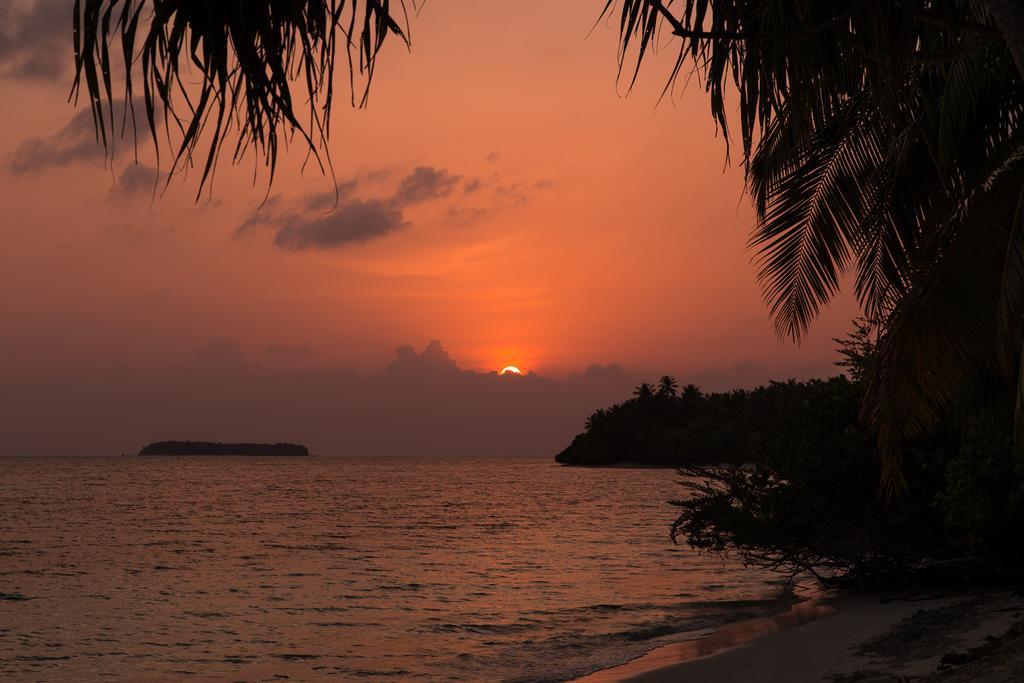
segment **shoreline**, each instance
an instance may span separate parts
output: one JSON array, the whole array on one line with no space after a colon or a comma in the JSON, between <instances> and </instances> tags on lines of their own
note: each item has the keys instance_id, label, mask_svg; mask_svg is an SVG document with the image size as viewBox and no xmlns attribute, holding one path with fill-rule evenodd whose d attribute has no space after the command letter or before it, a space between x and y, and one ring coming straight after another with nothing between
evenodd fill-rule
<instances>
[{"instance_id":1,"label":"shoreline","mask_svg":"<svg viewBox=\"0 0 1024 683\"><path fill-rule=\"evenodd\" d=\"M704 637L661 646L623 664L573 679L573 683L672 683L683 680L689 683L710 683L734 681L785 682L843 680L893 681L911 677L929 680L975 680L1022 680L1017 676L1024 671L1024 637L1008 635L1007 631L1024 617L1024 599L1007 591L967 591L926 596L912 596L881 593L818 595L801 600L775 615L733 622ZM1001 657L969 656L963 667L940 667L944 655L995 645L1003 645L993 651Z\"/></svg>"}]
</instances>

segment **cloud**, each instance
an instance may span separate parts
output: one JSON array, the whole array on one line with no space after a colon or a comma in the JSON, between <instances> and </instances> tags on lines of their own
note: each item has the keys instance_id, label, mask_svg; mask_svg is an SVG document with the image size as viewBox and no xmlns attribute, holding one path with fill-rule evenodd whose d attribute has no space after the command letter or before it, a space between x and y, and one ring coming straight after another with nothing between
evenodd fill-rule
<instances>
[{"instance_id":1,"label":"cloud","mask_svg":"<svg viewBox=\"0 0 1024 683\"><path fill-rule=\"evenodd\" d=\"M329 192L316 193L306 196L303 201L305 209L309 211L322 211L334 208L340 203L352 197L360 182L360 177L355 177L336 185L336 192Z\"/></svg>"},{"instance_id":2,"label":"cloud","mask_svg":"<svg viewBox=\"0 0 1024 683\"><path fill-rule=\"evenodd\" d=\"M364 200L355 199L343 205L337 210L325 216L309 221L294 219L279 230L274 240L275 246L288 251L296 251L309 248L326 249L370 241L390 234L407 226L401 210L381 200Z\"/></svg>"},{"instance_id":3,"label":"cloud","mask_svg":"<svg viewBox=\"0 0 1024 683\"><path fill-rule=\"evenodd\" d=\"M421 377L427 375L443 375L461 372L454 361L438 340L431 340L422 353L416 353L415 349L410 345L399 346L396 350L396 357L385 370L385 374Z\"/></svg>"},{"instance_id":4,"label":"cloud","mask_svg":"<svg viewBox=\"0 0 1024 683\"><path fill-rule=\"evenodd\" d=\"M212 338L185 361L169 367L89 374L70 382L65 375L44 376L44 368L9 381L0 400L0 409L8 418L0 454L93 454L130 452L155 439L203 439L233 441L291 441L304 443L319 455L384 456L550 456L567 446L592 411L629 397L638 379L627 373L591 377L590 372L561 379L529 373L520 377L460 368L438 340L417 348L401 345L385 368L367 374L341 369L297 370L294 363L278 362L262 366L247 359L238 343L229 337ZM271 353L301 353L302 347L281 346ZM42 423L62 425L60 430L39 430Z\"/></svg>"},{"instance_id":5,"label":"cloud","mask_svg":"<svg viewBox=\"0 0 1024 683\"><path fill-rule=\"evenodd\" d=\"M524 189L521 183L516 182L508 185L501 185L495 188L495 192L499 202L502 206L517 207L523 206L528 203L531 198Z\"/></svg>"},{"instance_id":6,"label":"cloud","mask_svg":"<svg viewBox=\"0 0 1024 683\"><path fill-rule=\"evenodd\" d=\"M82 161L97 161L104 158L104 150L96 138L92 115L88 109L78 111L66 126L47 138L30 138L22 142L15 150L9 165L11 171L17 175L63 166Z\"/></svg>"},{"instance_id":7,"label":"cloud","mask_svg":"<svg viewBox=\"0 0 1024 683\"><path fill-rule=\"evenodd\" d=\"M460 178L444 169L422 165L401 178L392 194L366 198L354 197L364 180L373 175L375 184L382 177L378 171L369 171L338 184L337 193L327 192L310 194L287 202L279 196L273 196L258 210L249 215L236 229L236 236L242 237L264 227L277 227L273 244L282 250L293 251L308 249L334 249L379 239L406 228L412 224L404 218L405 207L448 196Z\"/></svg>"},{"instance_id":8,"label":"cloud","mask_svg":"<svg viewBox=\"0 0 1024 683\"><path fill-rule=\"evenodd\" d=\"M194 352L194 360L197 367L204 372L213 372L238 371L243 369L247 366L240 346L234 339L220 337L210 338L210 340Z\"/></svg>"},{"instance_id":9,"label":"cloud","mask_svg":"<svg viewBox=\"0 0 1024 683\"><path fill-rule=\"evenodd\" d=\"M16 148L9 162L9 169L17 175L41 171L82 162L97 162L106 158L107 152L98 138L91 110L86 108L76 112L65 126L49 137L26 139ZM148 124L145 119L145 110L141 100L134 99L128 113L133 115L134 122L126 117L124 102L114 102L113 118L117 133L125 132L126 144L133 144L133 133L148 130ZM155 120L159 122L161 117L157 116Z\"/></svg>"},{"instance_id":10,"label":"cloud","mask_svg":"<svg viewBox=\"0 0 1024 683\"><path fill-rule=\"evenodd\" d=\"M610 363L608 364L593 364L589 366L584 370L583 375L586 379L597 381L617 380L622 378L626 375L625 371L621 365L617 363Z\"/></svg>"},{"instance_id":11,"label":"cloud","mask_svg":"<svg viewBox=\"0 0 1024 683\"><path fill-rule=\"evenodd\" d=\"M638 374L616 363L596 364L561 379L528 372L523 376L499 376L496 372L462 369L438 340L423 347L401 346L382 369L365 373L335 368L301 369L304 359L276 357L264 366L251 361L237 342L227 336L211 339L188 358L166 367L134 367L127 359L109 372L82 371L69 377L65 371L49 370L45 364L26 364L22 370L3 373L4 392L0 392L0 414L5 415L0 455L48 455L111 454L132 451L155 439L201 439L231 441L288 441L304 443L319 455L380 456L552 457L569 443L593 411L628 399L641 379L655 380L663 371ZM676 373L680 385L694 383L709 391L760 383L767 370L758 362L745 362L718 372ZM821 367L770 373L774 378L821 376ZM300 352L303 347L282 346L280 353ZM258 359L265 360L267 346L260 346Z\"/></svg>"},{"instance_id":12,"label":"cloud","mask_svg":"<svg viewBox=\"0 0 1024 683\"><path fill-rule=\"evenodd\" d=\"M779 379L764 362L746 360L726 368L714 368L688 373L686 379L688 383L693 383L705 389L716 391L734 388L751 388L768 383L772 379Z\"/></svg>"},{"instance_id":13,"label":"cloud","mask_svg":"<svg viewBox=\"0 0 1024 683\"><path fill-rule=\"evenodd\" d=\"M454 226L468 226L476 224L492 213L486 209L471 207L466 208L460 207L451 207L446 214L446 219L449 225Z\"/></svg>"},{"instance_id":14,"label":"cloud","mask_svg":"<svg viewBox=\"0 0 1024 683\"><path fill-rule=\"evenodd\" d=\"M369 183L382 183L386 182L392 178L394 174L394 169L390 168L381 168L363 171L358 176L363 180Z\"/></svg>"},{"instance_id":15,"label":"cloud","mask_svg":"<svg viewBox=\"0 0 1024 683\"><path fill-rule=\"evenodd\" d=\"M0 77L20 79L58 80L65 76L73 63L72 38L72 0L5 0L0 5Z\"/></svg>"},{"instance_id":16,"label":"cloud","mask_svg":"<svg viewBox=\"0 0 1024 683\"><path fill-rule=\"evenodd\" d=\"M453 175L446 170L428 166L419 166L401 180L392 199L396 205L403 207L448 196L459 179L458 175Z\"/></svg>"},{"instance_id":17,"label":"cloud","mask_svg":"<svg viewBox=\"0 0 1024 683\"><path fill-rule=\"evenodd\" d=\"M151 195L157 187L159 176L159 170L144 164L132 164L123 171L115 186L111 191L111 198L123 200L127 200L139 195Z\"/></svg>"},{"instance_id":18,"label":"cloud","mask_svg":"<svg viewBox=\"0 0 1024 683\"><path fill-rule=\"evenodd\" d=\"M337 191L308 194L287 200L278 195L273 196L241 222L234 234L240 238L254 233L263 228L276 230L273 245L285 251L338 249L383 238L401 231L413 225L406 217L406 209L423 203L451 198L447 204L445 227L472 226L497 211L519 207L528 202L530 192L547 187L547 182L494 185L479 178L462 181L462 177L444 168L420 165L391 182L392 172L365 171L337 185ZM461 180L462 190L457 199L454 192Z\"/></svg>"},{"instance_id":19,"label":"cloud","mask_svg":"<svg viewBox=\"0 0 1024 683\"><path fill-rule=\"evenodd\" d=\"M242 238L256 231L260 228L279 223L286 222L287 218L282 218L280 213L285 203L280 195L272 195L263 202L261 206L250 214L235 230L235 238Z\"/></svg>"}]
</instances>

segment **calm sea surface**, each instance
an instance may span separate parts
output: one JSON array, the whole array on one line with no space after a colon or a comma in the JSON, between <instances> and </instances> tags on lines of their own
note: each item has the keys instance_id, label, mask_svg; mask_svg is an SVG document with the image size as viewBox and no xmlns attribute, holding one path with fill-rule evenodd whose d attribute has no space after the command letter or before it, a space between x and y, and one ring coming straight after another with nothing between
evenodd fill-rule
<instances>
[{"instance_id":1,"label":"calm sea surface","mask_svg":"<svg viewBox=\"0 0 1024 683\"><path fill-rule=\"evenodd\" d=\"M477 459L193 458L0 458L0 681L178 680L194 677L204 680L386 680L557 681L619 663L659 645L689 637L729 621L766 613L780 589L769 575L696 555L668 538L677 486L672 470L562 468L546 460Z\"/></svg>"}]
</instances>

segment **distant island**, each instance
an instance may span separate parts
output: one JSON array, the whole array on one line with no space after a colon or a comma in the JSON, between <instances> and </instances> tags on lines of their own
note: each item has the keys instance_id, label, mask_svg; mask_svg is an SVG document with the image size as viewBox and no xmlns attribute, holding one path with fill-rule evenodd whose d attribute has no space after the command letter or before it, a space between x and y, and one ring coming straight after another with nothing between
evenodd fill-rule
<instances>
[{"instance_id":1,"label":"distant island","mask_svg":"<svg viewBox=\"0 0 1024 683\"><path fill-rule=\"evenodd\" d=\"M160 441L149 444L139 451L139 456L158 455L234 455L257 456L309 456L308 448L300 444L281 443L230 443L195 441Z\"/></svg>"}]
</instances>

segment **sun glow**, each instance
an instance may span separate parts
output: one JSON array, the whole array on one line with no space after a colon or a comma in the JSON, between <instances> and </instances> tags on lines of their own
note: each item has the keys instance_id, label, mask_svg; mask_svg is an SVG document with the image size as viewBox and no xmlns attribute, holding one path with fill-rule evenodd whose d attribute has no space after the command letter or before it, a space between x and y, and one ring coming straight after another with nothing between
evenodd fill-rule
<instances>
[{"instance_id":1,"label":"sun glow","mask_svg":"<svg viewBox=\"0 0 1024 683\"><path fill-rule=\"evenodd\" d=\"M500 375L512 374L517 375L521 375L522 373L518 367L511 365L505 367L500 371Z\"/></svg>"}]
</instances>

